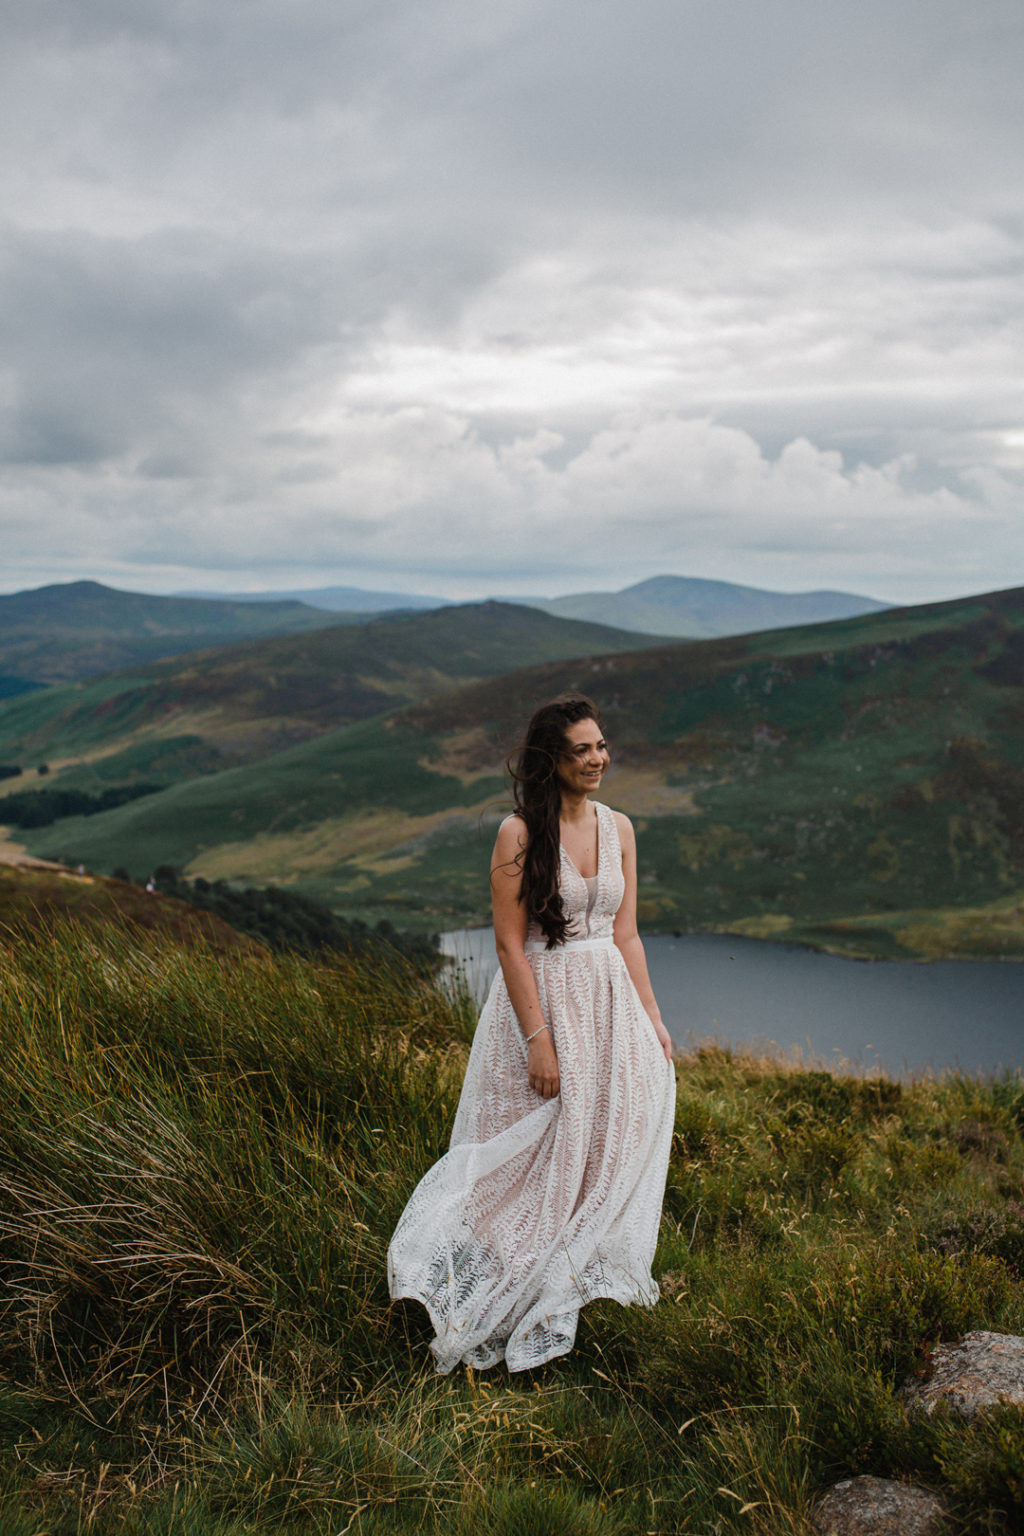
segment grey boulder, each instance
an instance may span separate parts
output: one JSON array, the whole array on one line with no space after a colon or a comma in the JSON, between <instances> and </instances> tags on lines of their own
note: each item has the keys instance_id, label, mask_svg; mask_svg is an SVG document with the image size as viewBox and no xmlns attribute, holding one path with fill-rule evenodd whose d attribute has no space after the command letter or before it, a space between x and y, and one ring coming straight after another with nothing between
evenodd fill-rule
<instances>
[{"instance_id":1,"label":"grey boulder","mask_svg":"<svg viewBox=\"0 0 1024 1536\"><path fill-rule=\"evenodd\" d=\"M905 1394L910 1404L931 1415L942 1402L952 1411L968 1417L1003 1404L1024 1405L1024 1338L985 1331L967 1333L959 1344L938 1346L932 1353L928 1378L907 1384Z\"/></svg>"},{"instance_id":2,"label":"grey boulder","mask_svg":"<svg viewBox=\"0 0 1024 1536\"><path fill-rule=\"evenodd\" d=\"M820 1502L814 1514L814 1528L820 1536L936 1536L943 1530L946 1505L938 1495L914 1485L868 1476L860 1476L836 1484Z\"/></svg>"}]
</instances>

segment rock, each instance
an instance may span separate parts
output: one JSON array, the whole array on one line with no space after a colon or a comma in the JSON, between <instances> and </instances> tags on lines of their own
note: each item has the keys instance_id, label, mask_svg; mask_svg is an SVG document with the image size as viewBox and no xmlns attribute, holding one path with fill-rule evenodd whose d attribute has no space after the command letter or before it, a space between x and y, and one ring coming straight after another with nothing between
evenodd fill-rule
<instances>
[{"instance_id":1,"label":"rock","mask_svg":"<svg viewBox=\"0 0 1024 1536\"><path fill-rule=\"evenodd\" d=\"M925 1380L909 1382L903 1390L911 1405L931 1414L941 1402L947 1404L949 1409L968 1417L1003 1404L1024 1405L1024 1337L975 1330L965 1335L958 1345L937 1346L931 1356L931 1371Z\"/></svg>"},{"instance_id":2,"label":"rock","mask_svg":"<svg viewBox=\"0 0 1024 1536\"><path fill-rule=\"evenodd\" d=\"M819 1536L937 1536L944 1528L946 1505L938 1495L918 1486L869 1476L860 1476L837 1484L823 1498L815 1511L813 1525Z\"/></svg>"}]
</instances>

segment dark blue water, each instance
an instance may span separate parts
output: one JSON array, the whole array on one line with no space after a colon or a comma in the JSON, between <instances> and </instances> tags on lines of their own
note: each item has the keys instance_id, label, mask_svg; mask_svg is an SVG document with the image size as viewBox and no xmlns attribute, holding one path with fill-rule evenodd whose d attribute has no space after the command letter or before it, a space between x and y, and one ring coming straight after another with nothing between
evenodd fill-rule
<instances>
[{"instance_id":1,"label":"dark blue water","mask_svg":"<svg viewBox=\"0 0 1024 1536\"><path fill-rule=\"evenodd\" d=\"M855 1070L883 1070L894 1076L952 1069L973 1073L1024 1070L1024 962L859 962L774 943L716 935L658 936L644 937L652 983L669 1032L682 1050L707 1039L782 1053L799 1052L809 1065L846 1065ZM445 935L444 950L463 959L476 989L485 989L496 967L492 930L486 928Z\"/></svg>"}]
</instances>

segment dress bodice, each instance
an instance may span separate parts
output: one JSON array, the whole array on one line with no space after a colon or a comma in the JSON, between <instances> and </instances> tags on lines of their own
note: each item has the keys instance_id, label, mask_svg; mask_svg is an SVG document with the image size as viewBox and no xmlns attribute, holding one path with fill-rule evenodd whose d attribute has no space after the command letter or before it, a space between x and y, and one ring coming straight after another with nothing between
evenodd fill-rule
<instances>
[{"instance_id":1,"label":"dress bodice","mask_svg":"<svg viewBox=\"0 0 1024 1536\"><path fill-rule=\"evenodd\" d=\"M624 891L621 848L614 813L605 805L595 801L598 830L598 867L595 890L592 901L587 879L581 875L564 847L560 844L560 871L559 886L565 912L570 921L569 939L611 937L615 915L621 903ZM531 921L527 934L527 941L543 941L544 935L539 925Z\"/></svg>"}]
</instances>

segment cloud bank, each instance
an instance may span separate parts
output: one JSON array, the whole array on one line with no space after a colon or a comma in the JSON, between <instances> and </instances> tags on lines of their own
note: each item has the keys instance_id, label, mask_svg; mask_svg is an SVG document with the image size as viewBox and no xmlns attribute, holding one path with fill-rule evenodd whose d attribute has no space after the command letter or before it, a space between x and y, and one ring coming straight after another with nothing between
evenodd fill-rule
<instances>
[{"instance_id":1,"label":"cloud bank","mask_svg":"<svg viewBox=\"0 0 1024 1536\"><path fill-rule=\"evenodd\" d=\"M448 0L376 6L357 0L231 0L215 9L184 0L44 0L8 12L0 77L5 222L0 227L0 509L7 588L84 574L147 588L317 585L332 579L468 594L622 585L661 569L783 587L844 586L907 601L1024 581L1021 281L1024 228L1018 185L1024 132L1018 107L1024 21L1019 6L988 0L967 12L945 0L880 2L647 0L630 9L596 0L583 12L550 0L513 0L499 8Z\"/></svg>"}]
</instances>

